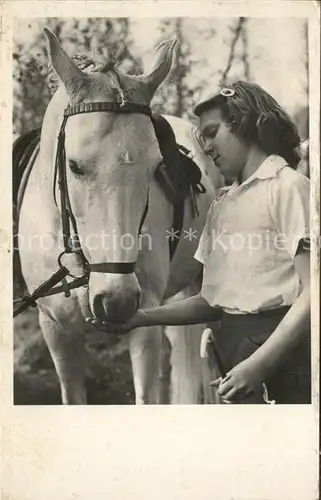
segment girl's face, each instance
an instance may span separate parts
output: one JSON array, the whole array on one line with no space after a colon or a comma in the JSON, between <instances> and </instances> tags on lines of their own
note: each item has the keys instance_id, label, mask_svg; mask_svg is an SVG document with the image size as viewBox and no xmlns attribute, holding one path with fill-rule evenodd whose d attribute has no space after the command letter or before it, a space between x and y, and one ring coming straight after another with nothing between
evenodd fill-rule
<instances>
[{"instance_id":1,"label":"girl's face","mask_svg":"<svg viewBox=\"0 0 321 500\"><path fill-rule=\"evenodd\" d=\"M220 108L213 108L205 111L200 115L200 129L203 141L205 154L213 158L222 175L229 181L233 181L239 177L247 161L249 153L250 146L240 139L230 131L230 127L223 120L222 114Z\"/></svg>"}]
</instances>

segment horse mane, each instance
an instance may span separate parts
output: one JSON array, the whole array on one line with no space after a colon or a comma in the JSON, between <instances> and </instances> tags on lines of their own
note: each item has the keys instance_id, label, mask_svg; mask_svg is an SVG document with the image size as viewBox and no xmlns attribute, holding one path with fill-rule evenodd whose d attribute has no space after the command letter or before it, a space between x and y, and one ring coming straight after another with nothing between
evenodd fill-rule
<instances>
[{"instance_id":1,"label":"horse mane","mask_svg":"<svg viewBox=\"0 0 321 500\"><path fill-rule=\"evenodd\" d=\"M86 53L78 53L71 57L81 71L88 69L90 73L91 72L97 72L106 73L111 70L115 69L115 61L113 60L105 64L101 62L95 60ZM50 63L48 68L47 83L51 95L53 95L60 86L60 81L59 77L54 69Z\"/></svg>"}]
</instances>

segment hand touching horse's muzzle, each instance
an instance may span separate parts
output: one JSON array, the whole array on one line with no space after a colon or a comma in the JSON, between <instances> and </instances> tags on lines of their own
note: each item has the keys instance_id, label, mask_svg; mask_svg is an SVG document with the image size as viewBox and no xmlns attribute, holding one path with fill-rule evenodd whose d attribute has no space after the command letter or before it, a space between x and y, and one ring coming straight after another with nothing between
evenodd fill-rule
<instances>
[{"instance_id":1,"label":"hand touching horse's muzzle","mask_svg":"<svg viewBox=\"0 0 321 500\"><path fill-rule=\"evenodd\" d=\"M93 316L100 321L105 321L117 323L122 323L128 321L136 312L140 304L141 290L135 274L125 275L105 275L95 274L90 277L89 288L89 293L90 305Z\"/></svg>"},{"instance_id":2,"label":"hand touching horse's muzzle","mask_svg":"<svg viewBox=\"0 0 321 500\"><path fill-rule=\"evenodd\" d=\"M93 301L93 313L96 318L101 321L108 321L118 323L126 322L129 319L135 314L138 308L139 300L139 294L129 296L121 297L115 297L111 295L105 294L96 295Z\"/></svg>"}]
</instances>

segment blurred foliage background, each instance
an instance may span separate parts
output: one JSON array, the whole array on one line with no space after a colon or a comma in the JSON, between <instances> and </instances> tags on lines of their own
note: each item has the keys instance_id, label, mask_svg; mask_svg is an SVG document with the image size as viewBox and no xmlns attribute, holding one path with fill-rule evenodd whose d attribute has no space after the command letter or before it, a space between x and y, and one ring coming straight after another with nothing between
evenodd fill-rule
<instances>
[{"instance_id":1,"label":"blurred foliage background","mask_svg":"<svg viewBox=\"0 0 321 500\"><path fill-rule=\"evenodd\" d=\"M178 40L176 56L171 73L158 91L153 101L154 108L158 111L192 119L192 110L201 93L222 83L226 83L237 78L256 82L261 85L286 107L299 126L303 140L307 137L308 69L307 42L307 27L304 19L259 19L251 18L215 19L166 18L162 19L98 18L46 18L29 21L16 19L14 34L13 65L14 103L13 122L14 134L18 135L40 125L50 96L46 79L48 71L48 61L46 39L42 30L45 25L55 32L69 54L86 53L93 55L97 52L105 57L116 56L121 68L131 73L140 73L147 64L155 45L161 40L174 37Z\"/></svg>"},{"instance_id":2,"label":"blurred foliage background","mask_svg":"<svg viewBox=\"0 0 321 500\"><path fill-rule=\"evenodd\" d=\"M298 126L302 139L308 139L308 41L307 26L304 19L267 19L245 18L221 19L181 18L145 19L115 18L43 18L30 20L16 19L14 31L13 60L13 128L14 138L30 130L41 126L43 116L51 96L47 81L48 63L46 39L42 27L47 26L57 35L66 51L71 55L86 53L93 57L97 54L116 58L121 69L133 74L142 72L148 65L153 49L159 41L175 37L178 41L172 72L155 94L152 105L154 110L193 120L193 106L204 91L208 91L221 83L226 84L235 79L242 79L256 82L272 94L288 111ZM15 404L55 404L60 402L58 383L48 351L43 341L39 328L36 310L31 309L15 320ZM126 339L121 342L112 337L98 340L88 347L89 359L88 391L90 404L133 404L134 398L131 371ZM19 274L19 267L14 262L14 295L25 294L25 288Z\"/></svg>"}]
</instances>

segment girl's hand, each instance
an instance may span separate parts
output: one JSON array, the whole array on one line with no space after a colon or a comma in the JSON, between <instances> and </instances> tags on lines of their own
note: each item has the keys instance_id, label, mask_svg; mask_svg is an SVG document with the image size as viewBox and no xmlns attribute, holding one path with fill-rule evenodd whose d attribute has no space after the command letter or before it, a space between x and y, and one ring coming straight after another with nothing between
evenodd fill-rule
<instances>
[{"instance_id":1,"label":"girl's hand","mask_svg":"<svg viewBox=\"0 0 321 500\"><path fill-rule=\"evenodd\" d=\"M263 370L261 365L258 365L253 359L248 358L237 365L227 373L226 377L222 380L221 378L217 379L210 384L218 388L218 393L225 403L236 403L248 396L255 390L262 385L266 377L265 371Z\"/></svg>"},{"instance_id":2,"label":"girl's hand","mask_svg":"<svg viewBox=\"0 0 321 500\"><path fill-rule=\"evenodd\" d=\"M86 322L98 329L107 332L107 333L124 334L134 329L144 325L144 315L143 310L138 310L134 316L133 316L127 321L123 323L113 323L104 321L102 322L95 318L91 317L86 317Z\"/></svg>"}]
</instances>

